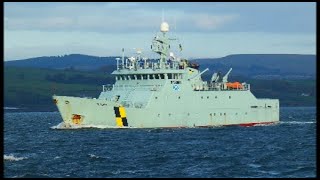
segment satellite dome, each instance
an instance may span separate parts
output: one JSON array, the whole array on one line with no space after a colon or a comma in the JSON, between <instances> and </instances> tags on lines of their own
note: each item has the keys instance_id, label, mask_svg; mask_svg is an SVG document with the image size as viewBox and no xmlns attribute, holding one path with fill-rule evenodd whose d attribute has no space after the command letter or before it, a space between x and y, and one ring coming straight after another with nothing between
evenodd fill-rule
<instances>
[{"instance_id":1,"label":"satellite dome","mask_svg":"<svg viewBox=\"0 0 320 180\"><path fill-rule=\"evenodd\" d=\"M169 26L167 22L162 22L161 25L160 30L161 28L161 32L168 32L169 30Z\"/></svg>"}]
</instances>

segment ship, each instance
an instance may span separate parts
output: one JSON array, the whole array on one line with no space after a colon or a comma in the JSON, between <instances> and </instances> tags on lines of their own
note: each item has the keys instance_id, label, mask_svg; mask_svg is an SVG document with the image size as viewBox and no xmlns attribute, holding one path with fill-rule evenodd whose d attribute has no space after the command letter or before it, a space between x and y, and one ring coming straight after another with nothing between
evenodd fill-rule
<instances>
[{"instance_id":1,"label":"ship","mask_svg":"<svg viewBox=\"0 0 320 180\"><path fill-rule=\"evenodd\" d=\"M122 56L116 57L116 68L112 73L115 79L115 83L102 85L102 90L98 98L86 97L78 97L57 95L53 94L53 100L56 105L63 120L64 121L60 123L62 127L95 127L100 126L114 128L176 128L209 127L231 125L250 126L258 124L273 124L279 122L279 99L256 98L250 90L250 84L243 82L229 82L228 77L232 68L224 75L219 72L213 72L210 82L202 80L202 74L208 71L208 68L201 71L198 64L184 58L179 57L174 54L173 50L182 51L182 46L178 38L172 38L168 36L169 26L167 22L162 22L160 26L160 33L158 31L152 40L151 49L159 58L155 58L149 59L142 56L142 50L138 49L133 55L124 57L124 49L122 49ZM171 44L176 44L175 49Z\"/></svg>"}]
</instances>

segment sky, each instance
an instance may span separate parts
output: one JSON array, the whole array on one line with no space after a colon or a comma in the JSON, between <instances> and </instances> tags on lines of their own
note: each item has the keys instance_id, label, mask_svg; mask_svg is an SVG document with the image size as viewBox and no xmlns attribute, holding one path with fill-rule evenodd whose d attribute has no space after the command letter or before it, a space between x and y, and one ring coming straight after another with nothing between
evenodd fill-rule
<instances>
[{"instance_id":1,"label":"sky","mask_svg":"<svg viewBox=\"0 0 320 180\"><path fill-rule=\"evenodd\" d=\"M179 40L172 43L172 51L178 56L189 58L213 58L222 57L233 54L316 54L316 2L310 2L190 2L77 2L4 2L4 61L15 60L44 56L59 56L69 54L84 54L96 56L120 56L124 47L126 56L130 56L135 52L135 48L141 48L145 57L155 58L159 56L151 51L150 46L153 38L160 29L160 25L163 20L169 23L169 30L168 35ZM182 43L183 51L176 51L179 43Z\"/></svg>"}]
</instances>

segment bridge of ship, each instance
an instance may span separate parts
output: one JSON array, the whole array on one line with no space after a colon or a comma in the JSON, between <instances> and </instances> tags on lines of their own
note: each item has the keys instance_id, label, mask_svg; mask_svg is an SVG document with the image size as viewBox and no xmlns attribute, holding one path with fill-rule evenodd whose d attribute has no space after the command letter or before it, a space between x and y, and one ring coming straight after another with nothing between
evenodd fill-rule
<instances>
[{"instance_id":1,"label":"bridge of ship","mask_svg":"<svg viewBox=\"0 0 320 180\"><path fill-rule=\"evenodd\" d=\"M128 70L128 69L120 71L119 70L111 73L115 75L116 83L112 84L103 85L103 92L115 90L132 90L133 88L137 90L142 90L159 91L164 85L167 80L173 84L178 84L182 83L186 81L190 81L191 87L194 91L243 91L250 90L250 84L245 84L232 88L226 86L226 83L220 82L212 82L208 81L208 82L200 80L194 81L190 80L190 76L188 76L188 70L194 71L198 71L195 69L187 67L176 69L171 68L165 69L150 69Z\"/></svg>"}]
</instances>

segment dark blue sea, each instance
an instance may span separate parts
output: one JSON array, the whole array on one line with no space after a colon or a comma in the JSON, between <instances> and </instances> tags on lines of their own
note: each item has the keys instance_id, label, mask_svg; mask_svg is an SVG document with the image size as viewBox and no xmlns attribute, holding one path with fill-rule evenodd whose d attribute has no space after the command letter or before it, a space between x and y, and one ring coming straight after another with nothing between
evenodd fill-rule
<instances>
[{"instance_id":1,"label":"dark blue sea","mask_svg":"<svg viewBox=\"0 0 320 180\"><path fill-rule=\"evenodd\" d=\"M153 129L101 129L97 128L64 130L51 128L61 123L62 119L58 112L15 112L5 111L4 116L4 177L119 177L262 177L316 177L316 107L311 107L280 108L281 122L275 125L254 126L250 127L232 126L209 128Z\"/></svg>"}]
</instances>

